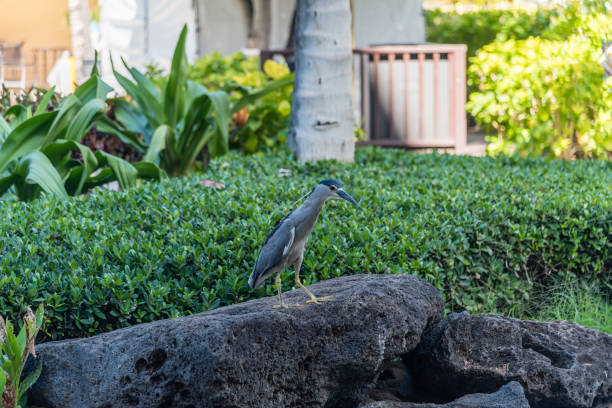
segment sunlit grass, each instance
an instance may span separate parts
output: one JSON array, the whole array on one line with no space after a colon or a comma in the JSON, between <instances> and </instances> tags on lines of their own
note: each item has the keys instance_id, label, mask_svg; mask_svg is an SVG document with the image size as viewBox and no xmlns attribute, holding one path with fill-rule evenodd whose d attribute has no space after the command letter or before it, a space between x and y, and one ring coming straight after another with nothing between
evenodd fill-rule
<instances>
[{"instance_id":1,"label":"sunlit grass","mask_svg":"<svg viewBox=\"0 0 612 408\"><path fill-rule=\"evenodd\" d=\"M526 304L513 309L509 314L515 317L524 318L541 321L562 320L567 320L608 333L612 333L612 285L595 280L591 281L578 281L567 278L556 280L552 286L539 292L533 299Z\"/></svg>"}]
</instances>

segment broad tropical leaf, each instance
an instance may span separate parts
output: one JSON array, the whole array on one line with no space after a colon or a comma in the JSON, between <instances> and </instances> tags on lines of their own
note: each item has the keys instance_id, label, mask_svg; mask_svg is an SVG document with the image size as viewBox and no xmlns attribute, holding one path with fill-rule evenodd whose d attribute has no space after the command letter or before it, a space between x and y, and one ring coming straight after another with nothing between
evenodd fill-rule
<instances>
[{"instance_id":1,"label":"broad tropical leaf","mask_svg":"<svg viewBox=\"0 0 612 408\"><path fill-rule=\"evenodd\" d=\"M45 148L44 152L53 164L60 169L58 173L62 174L66 171L69 171L68 177L64 180L65 187L70 195L76 195L81 194L86 180L98 167L98 161L90 148L74 141L64 140L59 140ZM77 149L80 151L83 163L77 162L79 164L69 169L63 169L64 162L68 161L71 151Z\"/></svg>"},{"instance_id":2,"label":"broad tropical leaf","mask_svg":"<svg viewBox=\"0 0 612 408\"><path fill-rule=\"evenodd\" d=\"M149 93L145 87L140 87L129 79L113 69L114 75L120 85L124 88L127 93L137 104L140 107L141 111L155 127L160 124L163 119L164 112L159 101L154 96Z\"/></svg>"},{"instance_id":3,"label":"broad tropical leaf","mask_svg":"<svg viewBox=\"0 0 612 408\"><path fill-rule=\"evenodd\" d=\"M48 158L41 151L32 151L24 156L20 161L16 168L15 173L25 178L25 182L29 184L35 184L39 186L48 193L52 194L61 199L67 199L68 196L60 176L55 168Z\"/></svg>"},{"instance_id":4,"label":"broad tropical leaf","mask_svg":"<svg viewBox=\"0 0 612 408\"><path fill-rule=\"evenodd\" d=\"M98 99L92 99L83 106L77 113L71 121L68 127L65 139L75 141L80 141L91 128L93 124L93 117L105 108L105 104L104 100Z\"/></svg>"},{"instance_id":5,"label":"broad tropical leaf","mask_svg":"<svg viewBox=\"0 0 612 408\"><path fill-rule=\"evenodd\" d=\"M0 397L3 395L5 387L6 381L7 380L5 374L4 375L4 371L0 366ZM1 346L0 348L1 350Z\"/></svg>"},{"instance_id":6,"label":"broad tropical leaf","mask_svg":"<svg viewBox=\"0 0 612 408\"><path fill-rule=\"evenodd\" d=\"M172 60L170 73L164 94L164 108L167 124L172 127L177 124L182 114L183 106L183 97L188 71L188 63L185 51L185 46L187 31L187 26L185 25L182 30L178 40Z\"/></svg>"},{"instance_id":7,"label":"broad tropical leaf","mask_svg":"<svg viewBox=\"0 0 612 408\"><path fill-rule=\"evenodd\" d=\"M135 186L138 174L136 168L126 161L120 158L99 150L95 154L96 158L101 165L107 164L119 183L121 189L124 189Z\"/></svg>"},{"instance_id":8,"label":"broad tropical leaf","mask_svg":"<svg viewBox=\"0 0 612 408\"><path fill-rule=\"evenodd\" d=\"M6 121L3 117L4 116L0 115L0 145L3 143L7 136L11 131L11 127Z\"/></svg>"},{"instance_id":9,"label":"broad tropical leaf","mask_svg":"<svg viewBox=\"0 0 612 408\"><path fill-rule=\"evenodd\" d=\"M13 185L18 178L16 175L11 173L7 176L0 179L0 196L4 195Z\"/></svg>"},{"instance_id":10,"label":"broad tropical leaf","mask_svg":"<svg viewBox=\"0 0 612 408\"><path fill-rule=\"evenodd\" d=\"M30 117L28 109L22 105L14 105L5 110L4 117L9 119L13 128L17 126L25 121ZM14 118L10 119L11 115Z\"/></svg>"},{"instance_id":11,"label":"broad tropical leaf","mask_svg":"<svg viewBox=\"0 0 612 408\"><path fill-rule=\"evenodd\" d=\"M143 136L145 143L149 143L154 130L151 126L151 122L147 118L141 111L125 100L119 98L110 100L113 104L113 111L116 119L120 121L128 131L140 134Z\"/></svg>"},{"instance_id":12,"label":"broad tropical leaf","mask_svg":"<svg viewBox=\"0 0 612 408\"><path fill-rule=\"evenodd\" d=\"M228 128L230 116L229 103L229 96L224 92L213 92L209 94L216 113L215 118L217 126L217 131L210 142L209 151L212 157L218 156L227 153L228 149Z\"/></svg>"},{"instance_id":13,"label":"broad tropical leaf","mask_svg":"<svg viewBox=\"0 0 612 408\"><path fill-rule=\"evenodd\" d=\"M9 162L39 148L42 144L51 126L53 119L57 116L57 111L41 113L27 120L16 127L11 132L6 138L0 148L0 172L5 169Z\"/></svg>"},{"instance_id":14,"label":"broad tropical leaf","mask_svg":"<svg viewBox=\"0 0 612 408\"><path fill-rule=\"evenodd\" d=\"M157 100L161 97L161 93L155 84L139 71L133 67L129 67L122 57L122 62L125 67L130 73L134 79L138 86L144 89Z\"/></svg>"},{"instance_id":15,"label":"broad tropical leaf","mask_svg":"<svg viewBox=\"0 0 612 408\"><path fill-rule=\"evenodd\" d=\"M141 141L137 133L132 132L129 130L124 128L104 115L102 115L96 119L97 131L113 135L117 137L123 142L133 147L137 150L142 153L146 148L146 144Z\"/></svg>"},{"instance_id":16,"label":"broad tropical leaf","mask_svg":"<svg viewBox=\"0 0 612 408\"><path fill-rule=\"evenodd\" d=\"M160 153L165 149L166 145L166 140L168 136L172 131L167 125L160 125L155 131L152 137L148 148L143 160L158 164L159 160Z\"/></svg>"},{"instance_id":17,"label":"broad tropical leaf","mask_svg":"<svg viewBox=\"0 0 612 408\"><path fill-rule=\"evenodd\" d=\"M79 98L73 94L65 98L60 105L59 110L54 112L57 114L50 129L43 142L42 145L45 146L59 138L63 138L65 132L75 114L80 110L83 104Z\"/></svg>"},{"instance_id":18,"label":"broad tropical leaf","mask_svg":"<svg viewBox=\"0 0 612 408\"><path fill-rule=\"evenodd\" d=\"M54 86L45 93L40 101L38 106L34 113L34 115L38 115L38 114L46 112L47 107L49 102L55 91L55 86Z\"/></svg>"},{"instance_id":19,"label":"broad tropical leaf","mask_svg":"<svg viewBox=\"0 0 612 408\"><path fill-rule=\"evenodd\" d=\"M94 64L95 73L86 81L82 84L75 90L74 94L84 105L88 102L93 99L100 99L104 100L108 94L114 89L104 82L97 74L97 69ZM94 72L92 69L92 73Z\"/></svg>"},{"instance_id":20,"label":"broad tropical leaf","mask_svg":"<svg viewBox=\"0 0 612 408\"><path fill-rule=\"evenodd\" d=\"M150 162L145 161L141 161L133 164L134 168L136 168L138 172L138 177L140 178L153 179L160 180L167 177L165 172L156 165Z\"/></svg>"}]
</instances>

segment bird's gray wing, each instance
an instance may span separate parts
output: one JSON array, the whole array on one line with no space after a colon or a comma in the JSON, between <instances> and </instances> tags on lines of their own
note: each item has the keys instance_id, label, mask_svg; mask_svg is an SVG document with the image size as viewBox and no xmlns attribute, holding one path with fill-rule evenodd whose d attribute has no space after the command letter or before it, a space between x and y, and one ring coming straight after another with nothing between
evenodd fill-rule
<instances>
[{"instance_id":1,"label":"bird's gray wing","mask_svg":"<svg viewBox=\"0 0 612 408\"><path fill-rule=\"evenodd\" d=\"M270 269L282 263L284 257L288 256L294 241L295 235L295 226L293 222L290 218L285 218L271 233L268 237L259 254L256 264L252 273L250 281L254 284Z\"/></svg>"}]
</instances>

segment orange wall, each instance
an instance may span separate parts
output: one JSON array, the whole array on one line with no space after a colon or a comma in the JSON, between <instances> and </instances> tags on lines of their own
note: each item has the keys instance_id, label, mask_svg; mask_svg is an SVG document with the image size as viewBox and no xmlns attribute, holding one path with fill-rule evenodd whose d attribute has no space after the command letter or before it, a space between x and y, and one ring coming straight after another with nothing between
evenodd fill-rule
<instances>
[{"instance_id":1,"label":"orange wall","mask_svg":"<svg viewBox=\"0 0 612 408\"><path fill-rule=\"evenodd\" d=\"M70 32L68 22L68 0L0 0L0 42L24 42L24 49L55 47L70 49Z\"/></svg>"}]
</instances>

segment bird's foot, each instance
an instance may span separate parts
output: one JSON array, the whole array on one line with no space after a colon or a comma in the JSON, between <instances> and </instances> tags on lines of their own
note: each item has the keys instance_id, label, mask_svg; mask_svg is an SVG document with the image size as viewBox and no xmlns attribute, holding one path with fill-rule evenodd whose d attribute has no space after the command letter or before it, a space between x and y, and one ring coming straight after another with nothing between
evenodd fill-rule
<instances>
[{"instance_id":1,"label":"bird's foot","mask_svg":"<svg viewBox=\"0 0 612 408\"><path fill-rule=\"evenodd\" d=\"M288 304L283 303L273 306L274 309L285 308L303 307L306 305L298 304Z\"/></svg>"},{"instance_id":2,"label":"bird's foot","mask_svg":"<svg viewBox=\"0 0 612 408\"><path fill-rule=\"evenodd\" d=\"M311 296L311 299L306 302L307 303L312 303L319 304L322 302L327 302L334 301L333 298L333 296L327 296L321 297Z\"/></svg>"}]
</instances>

